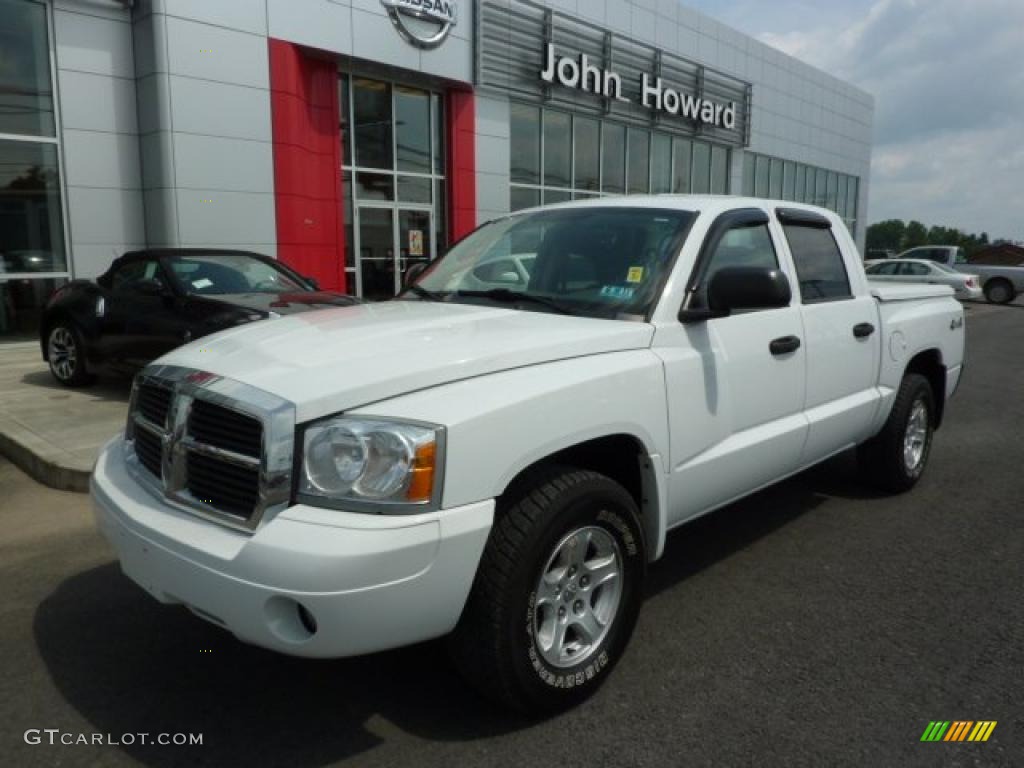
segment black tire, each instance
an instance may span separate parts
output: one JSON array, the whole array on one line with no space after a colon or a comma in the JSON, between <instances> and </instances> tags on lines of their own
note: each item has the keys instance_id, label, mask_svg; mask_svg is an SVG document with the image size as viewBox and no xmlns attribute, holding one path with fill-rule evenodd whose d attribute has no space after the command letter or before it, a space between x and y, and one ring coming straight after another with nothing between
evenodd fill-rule
<instances>
[{"instance_id":1,"label":"black tire","mask_svg":"<svg viewBox=\"0 0 1024 768\"><path fill-rule=\"evenodd\" d=\"M86 369L85 350L81 335L75 326L63 319L53 324L47 332L47 360L51 374L59 384L69 387L81 387L92 383L95 379Z\"/></svg>"},{"instance_id":2,"label":"black tire","mask_svg":"<svg viewBox=\"0 0 1024 768\"><path fill-rule=\"evenodd\" d=\"M646 567L646 550L636 502L624 488L603 474L561 466L553 466L528 475L503 497L463 615L450 641L453 660L466 679L490 699L531 716L540 716L567 709L587 698L604 682L624 651L632 633L642 600L642 590ZM577 543L587 541L581 562L600 563L596 541L609 546L606 552L616 552L621 563L616 606L607 619L598 642L587 644L573 623L612 593L600 592L610 586L587 585L588 564L580 565L574 579L566 566L564 582L549 582L561 597L538 597L542 574L550 571L558 551L578 555ZM558 654L554 641L544 648L544 628L572 624L563 631L569 649L561 667L552 664L547 657ZM565 619L560 612L573 612Z\"/></svg>"},{"instance_id":3,"label":"black tire","mask_svg":"<svg viewBox=\"0 0 1024 768\"><path fill-rule=\"evenodd\" d=\"M985 283L984 288L984 293L987 299L990 303L1001 304L1007 304L1013 301L1016 296L1013 285L1007 280L1002 278L995 278Z\"/></svg>"},{"instance_id":4,"label":"black tire","mask_svg":"<svg viewBox=\"0 0 1024 768\"><path fill-rule=\"evenodd\" d=\"M910 373L903 378L888 419L882 429L875 437L858 447L858 460L865 479L880 489L894 493L904 492L916 485L926 466L932 444L936 411L935 396L927 379L920 374ZM919 459L914 464L905 449L911 422L918 404L922 404L926 412Z\"/></svg>"}]
</instances>

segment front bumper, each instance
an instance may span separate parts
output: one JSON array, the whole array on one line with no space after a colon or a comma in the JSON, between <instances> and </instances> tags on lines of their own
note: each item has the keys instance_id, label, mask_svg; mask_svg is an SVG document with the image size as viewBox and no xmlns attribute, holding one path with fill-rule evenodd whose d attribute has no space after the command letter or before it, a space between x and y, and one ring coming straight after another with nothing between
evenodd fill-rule
<instances>
[{"instance_id":1,"label":"front bumper","mask_svg":"<svg viewBox=\"0 0 1024 768\"><path fill-rule=\"evenodd\" d=\"M493 519L493 499L423 515L385 516L344 512L297 505L265 521L253 534L236 531L170 507L139 485L125 469L123 441L119 438L106 445L93 471L91 489L98 526L116 550L123 572L162 602L183 604L194 613L225 628L244 641L292 655L315 657L342 657L393 648L444 635L453 629L465 604Z\"/></svg>"}]
</instances>

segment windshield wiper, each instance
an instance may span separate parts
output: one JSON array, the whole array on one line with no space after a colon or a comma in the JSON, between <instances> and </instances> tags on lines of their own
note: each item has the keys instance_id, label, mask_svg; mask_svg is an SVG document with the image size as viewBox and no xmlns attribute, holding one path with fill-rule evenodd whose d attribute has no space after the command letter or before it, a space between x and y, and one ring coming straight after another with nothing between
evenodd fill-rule
<instances>
[{"instance_id":1,"label":"windshield wiper","mask_svg":"<svg viewBox=\"0 0 1024 768\"><path fill-rule=\"evenodd\" d=\"M445 299L442 295L424 288L415 284L407 286L406 290L412 293L417 297L431 301L440 302Z\"/></svg>"},{"instance_id":2,"label":"windshield wiper","mask_svg":"<svg viewBox=\"0 0 1024 768\"><path fill-rule=\"evenodd\" d=\"M549 308L561 314L574 315L573 311L553 299L512 290L505 288L496 288L485 290L460 290L456 292L456 296L491 299L503 303L529 302Z\"/></svg>"}]
</instances>

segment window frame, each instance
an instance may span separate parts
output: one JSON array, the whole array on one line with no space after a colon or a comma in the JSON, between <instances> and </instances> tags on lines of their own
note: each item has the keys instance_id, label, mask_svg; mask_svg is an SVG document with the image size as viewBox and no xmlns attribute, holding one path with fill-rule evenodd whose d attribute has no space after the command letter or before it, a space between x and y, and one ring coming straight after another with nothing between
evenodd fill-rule
<instances>
[{"instance_id":1,"label":"window frame","mask_svg":"<svg viewBox=\"0 0 1024 768\"><path fill-rule=\"evenodd\" d=\"M844 253L832 229L832 223L830 219L814 212L800 209L776 208L776 217L779 222L796 278L796 285L801 305L813 305L854 300L856 296ZM824 230L828 233L839 257L846 283L848 293L843 295L806 298L803 292L799 263L788 233L788 227Z\"/></svg>"},{"instance_id":2,"label":"window frame","mask_svg":"<svg viewBox=\"0 0 1024 768\"><path fill-rule=\"evenodd\" d=\"M706 280L711 261L721 242L728 233L736 229L766 226L778 269L789 279L781 260L779 247L770 225L770 217L764 209L757 207L744 207L730 209L717 215L705 235L690 273L687 278L685 292L678 314L689 312L701 313L707 309L700 300L701 288ZM733 315L747 314L772 310L766 308L732 312ZM793 306L792 292L789 307ZM708 320L717 319L709 317Z\"/></svg>"}]
</instances>

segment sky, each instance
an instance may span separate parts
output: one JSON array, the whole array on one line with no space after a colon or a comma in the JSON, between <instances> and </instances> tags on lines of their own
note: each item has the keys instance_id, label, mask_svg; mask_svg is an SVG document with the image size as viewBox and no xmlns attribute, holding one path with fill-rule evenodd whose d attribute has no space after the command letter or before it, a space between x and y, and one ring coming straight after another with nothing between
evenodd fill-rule
<instances>
[{"instance_id":1,"label":"sky","mask_svg":"<svg viewBox=\"0 0 1024 768\"><path fill-rule=\"evenodd\" d=\"M1024 241L1024 0L701 0L683 0L684 4L868 91L875 97L874 144L869 196L868 223L893 218L916 219L928 225L954 226L965 231Z\"/></svg>"}]
</instances>

